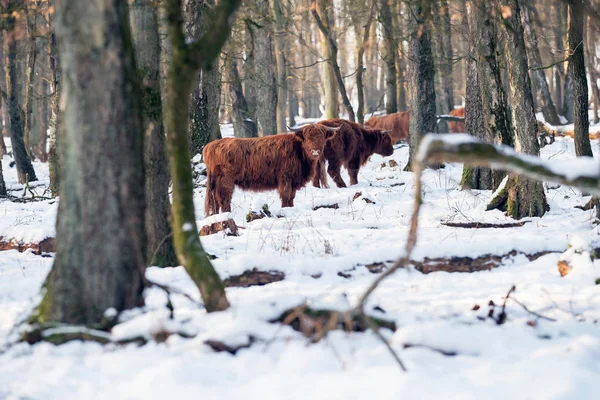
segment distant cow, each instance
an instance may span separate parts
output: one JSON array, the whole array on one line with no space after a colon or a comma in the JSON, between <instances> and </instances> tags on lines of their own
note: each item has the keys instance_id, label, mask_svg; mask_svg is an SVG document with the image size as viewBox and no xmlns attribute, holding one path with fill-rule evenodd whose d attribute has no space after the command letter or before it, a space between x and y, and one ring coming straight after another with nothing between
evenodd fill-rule
<instances>
[{"instance_id":1,"label":"distant cow","mask_svg":"<svg viewBox=\"0 0 600 400\"><path fill-rule=\"evenodd\" d=\"M464 122L452 121L448 121L448 128L450 133L464 133L465 131L465 124ZM465 117L465 109L466 108L462 107L461 108L457 108L451 111L449 114L456 117Z\"/></svg>"},{"instance_id":2,"label":"distant cow","mask_svg":"<svg viewBox=\"0 0 600 400\"><path fill-rule=\"evenodd\" d=\"M335 135L336 129L314 124L305 126L294 133L254 138L226 138L213 141L206 145L203 151L203 157L207 170L207 180L205 206L206 216L222 212L231 212L231 201L235 185L247 190L262 191L277 189L282 201L282 207L293 207L296 191L302 187L313 178L317 162L322 155L326 141Z\"/></svg>"},{"instance_id":3,"label":"distant cow","mask_svg":"<svg viewBox=\"0 0 600 400\"><path fill-rule=\"evenodd\" d=\"M409 134L409 124L410 120L409 113L405 111L382 116L371 116L364 126L373 129L378 129L388 131L393 143L400 141L408 142Z\"/></svg>"},{"instance_id":4,"label":"distant cow","mask_svg":"<svg viewBox=\"0 0 600 400\"><path fill-rule=\"evenodd\" d=\"M325 160L329 161L327 171L338 187L347 187L340 175L340 170L342 165L347 169L350 177L350 184L354 185L358 183L357 179L359 168L366 163L371 155L375 153L385 156L392 155L394 150L392 144L392 140L389 134L379 130L366 129L356 123L341 119L330 119L317 123L330 127L340 127L338 133L326 143L322 157L318 161L317 171L313 180L313 185L317 187L327 187L327 178L325 172Z\"/></svg>"}]
</instances>

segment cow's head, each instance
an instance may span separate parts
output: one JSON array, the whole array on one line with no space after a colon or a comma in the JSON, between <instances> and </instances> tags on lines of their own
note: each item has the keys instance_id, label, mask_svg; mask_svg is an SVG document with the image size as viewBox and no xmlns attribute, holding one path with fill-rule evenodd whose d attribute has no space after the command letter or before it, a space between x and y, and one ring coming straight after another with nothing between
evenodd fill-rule
<instances>
[{"instance_id":1,"label":"cow's head","mask_svg":"<svg viewBox=\"0 0 600 400\"><path fill-rule=\"evenodd\" d=\"M326 141L334 136L340 127L333 128L318 124L313 124L309 125L306 125L299 129L295 130L295 135L301 139L303 148L305 152L310 158L319 159L323 152Z\"/></svg>"},{"instance_id":2,"label":"cow's head","mask_svg":"<svg viewBox=\"0 0 600 400\"><path fill-rule=\"evenodd\" d=\"M373 150L374 152L383 156L389 156L393 154L394 150L392 141L389 131L374 129L372 129L367 131L376 137L375 146L374 144Z\"/></svg>"}]
</instances>

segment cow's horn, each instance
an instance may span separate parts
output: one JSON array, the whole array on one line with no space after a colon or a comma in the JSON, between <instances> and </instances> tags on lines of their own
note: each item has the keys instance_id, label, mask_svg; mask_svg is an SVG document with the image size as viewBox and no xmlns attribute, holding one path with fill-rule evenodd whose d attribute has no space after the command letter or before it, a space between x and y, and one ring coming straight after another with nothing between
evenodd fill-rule
<instances>
[{"instance_id":1,"label":"cow's horn","mask_svg":"<svg viewBox=\"0 0 600 400\"><path fill-rule=\"evenodd\" d=\"M287 129L292 132L297 132L302 130L304 126L297 128L293 128L289 126L286 125Z\"/></svg>"},{"instance_id":2,"label":"cow's horn","mask_svg":"<svg viewBox=\"0 0 600 400\"><path fill-rule=\"evenodd\" d=\"M324 126L325 129L329 131L339 131L337 130L341 129L341 124L340 126L333 128L335 127Z\"/></svg>"}]
</instances>

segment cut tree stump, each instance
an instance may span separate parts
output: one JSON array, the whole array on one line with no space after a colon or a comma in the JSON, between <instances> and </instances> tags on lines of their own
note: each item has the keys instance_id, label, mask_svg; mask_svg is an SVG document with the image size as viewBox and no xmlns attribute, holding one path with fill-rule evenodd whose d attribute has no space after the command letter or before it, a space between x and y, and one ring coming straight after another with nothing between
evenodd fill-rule
<instances>
[{"instance_id":1,"label":"cut tree stump","mask_svg":"<svg viewBox=\"0 0 600 400\"><path fill-rule=\"evenodd\" d=\"M458 222L442 222L441 225L458 228L471 228L475 229L490 228L506 228L519 227L523 226L528 223L532 221L522 221L520 222L499 224L478 222L464 222L466 223Z\"/></svg>"}]
</instances>

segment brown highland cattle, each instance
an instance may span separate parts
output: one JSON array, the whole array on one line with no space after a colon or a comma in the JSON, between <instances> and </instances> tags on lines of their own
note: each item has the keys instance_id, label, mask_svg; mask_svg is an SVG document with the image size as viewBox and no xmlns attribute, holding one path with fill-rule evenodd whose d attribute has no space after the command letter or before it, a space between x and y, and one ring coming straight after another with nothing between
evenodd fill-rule
<instances>
[{"instance_id":1,"label":"brown highland cattle","mask_svg":"<svg viewBox=\"0 0 600 400\"><path fill-rule=\"evenodd\" d=\"M405 111L382 116L371 116L365 125L366 128L384 130L388 132L391 138L393 143L400 141L408 142L409 134L409 113Z\"/></svg>"},{"instance_id":2,"label":"brown highland cattle","mask_svg":"<svg viewBox=\"0 0 600 400\"><path fill-rule=\"evenodd\" d=\"M451 133L464 133L465 131L465 124L464 122L452 121L448 121L448 126L450 134ZM456 108L449 113L451 115L457 117L465 117L465 109L466 108L462 107L460 108Z\"/></svg>"},{"instance_id":3,"label":"brown highland cattle","mask_svg":"<svg viewBox=\"0 0 600 400\"><path fill-rule=\"evenodd\" d=\"M318 187L328 187L325 169L325 160L329 161L327 171L338 187L347 187L341 176L340 171L342 165L347 169L350 177L350 184L354 185L358 183L357 177L360 167L364 165L372 154L376 153L385 156L392 155L394 151L390 135L380 130L366 129L356 123L341 119L330 119L318 122L318 124L330 127L340 127L338 133L326 143L322 157L318 161L316 174L313 179L313 186Z\"/></svg>"},{"instance_id":4,"label":"brown highland cattle","mask_svg":"<svg viewBox=\"0 0 600 400\"><path fill-rule=\"evenodd\" d=\"M278 190L282 203L282 207L293 207L296 191L306 185L313 177L317 163L322 154L326 141L336 134L336 129L314 124L305 126L294 133L254 138L226 138L213 141L206 145L203 151L203 157L207 170L207 179L205 205L205 216L231 211L231 200L235 186L248 190L257 191Z\"/></svg>"}]
</instances>

